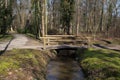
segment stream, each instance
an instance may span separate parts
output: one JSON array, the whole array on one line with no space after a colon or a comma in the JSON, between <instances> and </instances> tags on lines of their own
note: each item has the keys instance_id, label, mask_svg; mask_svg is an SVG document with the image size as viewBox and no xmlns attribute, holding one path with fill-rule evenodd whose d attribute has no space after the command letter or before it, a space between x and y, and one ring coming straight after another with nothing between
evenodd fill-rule
<instances>
[{"instance_id":1,"label":"stream","mask_svg":"<svg viewBox=\"0 0 120 80\"><path fill-rule=\"evenodd\" d=\"M84 75L81 68L80 67L77 62L78 61L74 61L76 60L70 57L63 56L59 56L57 57L56 58L51 60L48 65L47 67L47 71L46 80L84 80Z\"/></svg>"}]
</instances>

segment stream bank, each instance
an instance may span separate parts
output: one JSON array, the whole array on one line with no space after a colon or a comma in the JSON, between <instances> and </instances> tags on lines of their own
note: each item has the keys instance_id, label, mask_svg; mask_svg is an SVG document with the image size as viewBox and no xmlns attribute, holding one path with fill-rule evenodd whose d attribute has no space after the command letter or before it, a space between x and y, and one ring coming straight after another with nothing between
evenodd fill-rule
<instances>
[{"instance_id":1,"label":"stream bank","mask_svg":"<svg viewBox=\"0 0 120 80\"><path fill-rule=\"evenodd\" d=\"M82 70L79 65L75 58L74 56L73 58L73 54L69 55L68 54L66 55L57 55L57 52L54 50L41 50L24 49L12 49L14 50L7 51L3 54L0 57L0 80L47 80L45 79L50 80L52 79L47 76L49 76L48 72L49 73L51 69L56 69L57 67L61 67L58 71L56 70L59 75L57 76L55 77L61 77L53 80L67 80L65 79L72 80L83 80L84 76ZM75 52L73 51L66 51L69 52ZM59 76L61 75L63 75L64 76ZM65 50L64 53L66 52ZM55 68L52 67L54 66ZM53 64L55 65L52 65Z\"/></svg>"},{"instance_id":2,"label":"stream bank","mask_svg":"<svg viewBox=\"0 0 120 80\"><path fill-rule=\"evenodd\" d=\"M51 59L55 57L55 54L51 51L47 50L49 51L46 50L46 51L35 50L29 49L28 50L24 49L12 49L14 50L7 51L2 55L0 57L0 80L47 80L45 79L46 75L46 67L48 63Z\"/></svg>"},{"instance_id":3,"label":"stream bank","mask_svg":"<svg viewBox=\"0 0 120 80\"><path fill-rule=\"evenodd\" d=\"M81 58L80 57L80 61L79 63L84 71L86 79L87 80L120 80L120 52L118 51L111 50L107 49L101 49L89 48L85 50L84 53L79 55ZM80 53L79 51L78 53Z\"/></svg>"}]
</instances>

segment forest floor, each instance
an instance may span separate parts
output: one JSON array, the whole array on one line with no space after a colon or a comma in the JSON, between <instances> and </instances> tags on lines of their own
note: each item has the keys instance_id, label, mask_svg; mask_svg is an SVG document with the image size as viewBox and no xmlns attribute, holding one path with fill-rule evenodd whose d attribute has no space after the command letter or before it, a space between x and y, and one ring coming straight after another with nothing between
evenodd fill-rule
<instances>
[{"instance_id":1,"label":"forest floor","mask_svg":"<svg viewBox=\"0 0 120 80\"><path fill-rule=\"evenodd\" d=\"M100 49L106 49L118 51L120 52L120 43L119 45L120 40L116 40L114 39L110 40L104 39L99 39L97 40L92 43L91 43L93 48Z\"/></svg>"}]
</instances>

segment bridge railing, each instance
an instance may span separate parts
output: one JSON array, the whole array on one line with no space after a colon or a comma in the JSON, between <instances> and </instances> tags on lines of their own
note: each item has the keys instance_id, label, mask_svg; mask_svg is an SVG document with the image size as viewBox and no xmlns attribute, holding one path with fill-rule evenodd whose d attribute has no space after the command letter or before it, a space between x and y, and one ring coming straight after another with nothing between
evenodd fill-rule
<instances>
[{"instance_id":1,"label":"bridge railing","mask_svg":"<svg viewBox=\"0 0 120 80\"><path fill-rule=\"evenodd\" d=\"M46 45L59 45L57 44L64 42L62 43L69 42L67 43L71 42L76 43L76 42L80 42L80 41L84 43L90 43L90 41L91 37L84 37L72 35L47 35L43 37L41 37L41 41L42 39L44 46L44 50L46 47Z\"/></svg>"}]
</instances>

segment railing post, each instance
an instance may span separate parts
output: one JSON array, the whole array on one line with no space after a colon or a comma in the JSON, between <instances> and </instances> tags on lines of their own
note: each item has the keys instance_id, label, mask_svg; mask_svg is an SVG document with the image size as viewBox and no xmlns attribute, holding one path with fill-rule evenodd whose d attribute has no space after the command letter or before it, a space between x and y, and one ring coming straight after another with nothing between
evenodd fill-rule
<instances>
[{"instance_id":1,"label":"railing post","mask_svg":"<svg viewBox=\"0 0 120 80\"><path fill-rule=\"evenodd\" d=\"M44 36L43 41L43 45L44 43L43 48L44 50L46 47L46 38Z\"/></svg>"},{"instance_id":2,"label":"railing post","mask_svg":"<svg viewBox=\"0 0 120 80\"><path fill-rule=\"evenodd\" d=\"M48 37L47 41L48 45L50 45L49 42L50 44L50 39Z\"/></svg>"}]
</instances>

